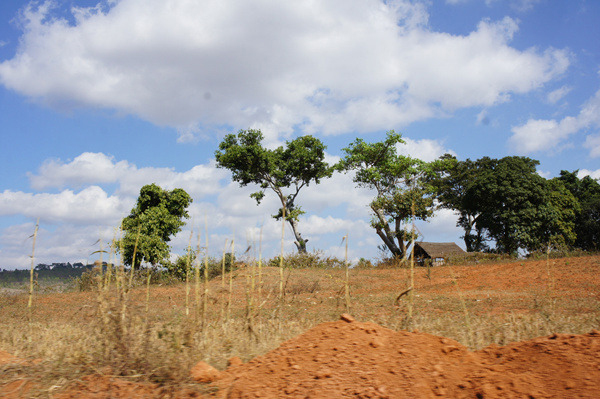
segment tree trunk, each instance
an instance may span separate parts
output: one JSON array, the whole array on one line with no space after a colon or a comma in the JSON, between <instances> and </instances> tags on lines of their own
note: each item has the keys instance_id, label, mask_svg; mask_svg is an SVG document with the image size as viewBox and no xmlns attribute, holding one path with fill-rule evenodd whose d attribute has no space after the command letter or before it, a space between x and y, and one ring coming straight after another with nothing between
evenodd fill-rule
<instances>
[{"instance_id":1,"label":"tree trunk","mask_svg":"<svg viewBox=\"0 0 600 399\"><path fill-rule=\"evenodd\" d=\"M294 242L298 250L298 253L307 253L306 244L308 240L309 239L303 239L297 229L297 223L295 220L291 219L292 220L288 220L289 222L296 241Z\"/></svg>"},{"instance_id":2,"label":"tree trunk","mask_svg":"<svg viewBox=\"0 0 600 399\"><path fill-rule=\"evenodd\" d=\"M392 239L389 238L381 229L377 229L376 231L386 246L390 251L392 253L393 257L399 257L403 256L401 251Z\"/></svg>"},{"instance_id":3,"label":"tree trunk","mask_svg":"<svg viewBox=\"0 0 600 399\"><path fill-rule=\"evenodd\" d=\"M372 205L371 204L371 208L378 219L380 227L376 227L376 231L386 246L390 251L394 257L400 257L404 254L403 250L396 245L395 241L395 237L390 228L388 223L385 219L381 211Z\"/></svg>"}]
</instances>

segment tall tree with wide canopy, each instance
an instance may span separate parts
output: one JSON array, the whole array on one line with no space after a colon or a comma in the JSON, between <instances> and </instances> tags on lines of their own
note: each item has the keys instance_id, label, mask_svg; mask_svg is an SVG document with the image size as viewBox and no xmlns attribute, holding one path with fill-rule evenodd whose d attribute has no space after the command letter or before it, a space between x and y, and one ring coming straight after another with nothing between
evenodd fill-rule
<instances>
[{"instance_id":1,"label":"tall tree with wide canopy","mask_svg":"<svg viewBox=\"0 0 600 399\"><path fill-rule=\"evenodd\" d=\"M574 211L577 207L577 203L563 185L548 181L536 173L538 161L525 157L507 157L500 159L484 157L476 161L456 161L452 156L453 164L435 184L441 192L440 199L445 207L457 210L460 216L457 224L465 229L464 239L468 251L479 251L488 249L486 241L494 241L498 252L515 254L521 249L530 251L542 248L550 242L560 243L568 245L574 241L573 227Z\"/></svg>"},{"instance_id":2,"label":"tall tree with wide canopy","mask_svg":"<svg viewBox=\"0 0 600 399\"><path fill-rule=\"evenodd\" d=\"M581 249L591 251L596 251L600 250L600 185L597 180L587 176L580 179L578 176L578 171L570 172L563 170L558 178L574 196L578 200L580 207L579 211L576 216L575 225L575 229L576 237L574 246Z\"/></svg>"},{"instance_id":3,"label":"tall tree with wide canopy","mask_svg":"<svg viewBox=\"0 0 600 399\"><path fill-rule=\"evenodd\" d=\"M459 212L458 226L463 228L464 232L463 238L467 252L477 252L487 250L485 230L480 223L477 223L481 210L479 206L481 197L485 194L478 190L476 184L478 171L489 158L475 162L468 159L464 161L458 161L454 155L446 154L439 159L443 160L430 183L436 187L439 194L440 206L444 208L451 209Z\"/></svg>"},{"instance_id":4,"label":"tall tree with wide canopy","mask_svg":"<svg viewBox=\"0 0 600 399\"><path fill-rule=\"evenodd\" d=\"M265 195L265 191L269 189L276 193L282 206L274 218L280 221L285 211L285 219L290 225L295 238L295 244L299 253L305 253L307 240L302 237L298 229L299 216L305 212L295 203L301 188L308 186L312 181L316 184L320 183L321 179L331 176L333 170L324 160L326 146L319 140L309 135L299 137L291 141L287 141L285 147L281 146L273 150L264 147L262 143L264 137L260 130L241 130L237 134L229 134L224 138L215 154L218 167L229 169L232 173L232 178L242 186L254 183L260 186L260 190L250 195L259 204Z\"/></svg>"},{"instance_id":5,"label":"tall tree with wide canopy","mask_svg":"<svg viewBox=\"0 0 600 399\"><path fill-rule=\"evenodd\" d=\"M125 264L138 268L143 261L148 262L154 266L167 259L170 254L170 248L168 244L172 236L179 232L185 224L183 218L190 218L187 209L193 199L182 189L177 188L171 191L165 190L155 184L142 186L136 205L122 222L122 228L125 234L121 240L119 248L122 253Z\"/></svg>"},{"instance_id":6,"label":"tall tree with wide canopy","mask_svg":"<svg viewBox=\"0 0 600 399\"><path fill-rule=\"evenodd\" d=\"M389 251L396 257L401 257L405 255L407 248L407 243L411 238L411 231L407 227L407 223L414 214L415 219L424 220L432 216L435 207L433 186L428 183L428 178L434 171L433 164L414 158L397 154L397 146L404 143L400 135L392 131L387 132L385 141L374 143L367 143L360 138L356 140L343 150L346 155L337 165L337 169L341 171L355 171L354 181L358 186L374 190L376 195L370 205L373 216L371 224Z\"/></svg>"}]
</instances>

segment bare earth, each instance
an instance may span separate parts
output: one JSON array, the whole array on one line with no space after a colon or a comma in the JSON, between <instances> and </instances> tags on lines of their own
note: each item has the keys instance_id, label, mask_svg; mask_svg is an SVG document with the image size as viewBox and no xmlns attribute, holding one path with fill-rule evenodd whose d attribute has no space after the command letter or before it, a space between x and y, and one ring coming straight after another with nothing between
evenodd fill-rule
<instances>
[{"instance_id":1,"label":"bare earth","mask_svg":"<svg viewBox=\"0 0 600 399\"><path fill-rule=\"evenodd\" d=\"M394 331L371 322L364 322L344 314L341 319L319 324L263 355L244 363L233 358L226 370L219 371L200 361L191 371L191 379L198 384L208 384L204 395L185 387L161 387L153 384L132 382L101 371L68 384L66 388L48 396L56 399L77 398L176 398L199 397L232 398L558 398L600 398L600 332L597 327L584 334L555 334L502 346L492 345L473 352L454 340L416 331ZM423 270L419 270L416 285L422 295L461 295L483 304L472 311L502 315L513 302L493 301L501 293L507 297L544 289L560 297L586 300L586 306L597 306L598 302L589 302L589 298L597 299L600 285L600 256L553 260L549 271L545 261L445 268L434 269L432 279L425 278ZM26 398L35 382L25 378L0 386L0 398ZM405 279L405 271L369 270L352 272L366 281L375 278L381 282L377 289L386 290L386 280L391 286L393 279L380 279L396 272L395 280ZM24 367L30 362L0 351L0 367L16 363ZM360 295L360 290L367 290L369 284L356 284L352 295ZM455 291L456 281L460 284L461 291ZM517 311L520 302L515 300L514 305Z\"/></svg>"}]
</instances>

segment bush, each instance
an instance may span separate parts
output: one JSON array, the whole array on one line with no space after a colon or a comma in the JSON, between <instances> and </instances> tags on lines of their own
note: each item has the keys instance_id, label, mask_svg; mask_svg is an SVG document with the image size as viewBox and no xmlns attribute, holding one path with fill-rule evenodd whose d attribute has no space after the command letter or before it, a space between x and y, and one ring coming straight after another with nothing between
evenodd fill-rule
<instances>
[{"instance_id":1,"label":"bush","mask_svg":"<svg viewBox=\"0 0 600 399\"><path fill-rule=\"evenodd\" d=\"M98 287L98 278L100 274L100 270L97 268L92 268L94 269L89 269L83 272L80 277L75 278L74 281L75 285L78 287L79 291L90 291Z\"/></svg>"},{"instance_id":2,"label":"bush","mask_svg":"<svg viewBox=\"0 0 600 399\"><path fill-rule=\"evenodd\" d=\"M185 281L189 264L190 278L195 274L194 269L199 261L200 265L200 275L202 279L204 275L205 260L204 257L198 258L197 251L192 250L191 252L180 256L173 263L169 262L163 265L166 274L180 281ZM211 279L222 274L222 266L223 258L208 257L208 277ZM225 253L225 272L228 272L232 270L232 264L234 264L235 260L231 253Z\"/></svg>"},{"instance_id":3,"label":"bush","mask_svg":"<svg viewBox=\"0 0 600 399\"><path fill-rule=\"evenodd\" d=\"M162 266L166 269L166 273L176 279L181 281L185 281L188 268L191 275L193 275L193 269L196 261L197 255L197 251L191 250L188 249L183 255L178 256L174 262L165 262Z\"/></svg>"},{"instance_id":4,"label":"bush","mask_svg":"<svg viewBox=\"0 0 600 399\"><path fill-rule=\"evenodd\" d=\"M179 281L165 271L162 271L154 267L148 267L134 270L132 281L132 287L137 287L145 285L149 274L150 278L150 284L154 285L165 284L172 284ZM94 268L84 271L81 276L74 279L75 286L81 291L92 291L98 289L99 278L105 278L106 274L105 268L101 269L95 266ZM131 275L131 269L125 269L125 284L129 284L129 279ZM113 270L110 284L114 284L114 280L116 276Z\"/></svg>"},{"instance_id":5,"label":"bush","mask_svg":"<svg viewBox=\"0 0 600 399\"><path fill-rule=\"evenodd\" d=\"M357 269L371 269L375 267L371 261L367 259L361 257L355 267Z\"/></svg>"},{"instance_id":6,"label":"bush","mask_svg":"<svg viewBox=\"0 0 600 399\"><path fill-rule=\"evenodd\" d=\"M314 252L312 253L298 253L285 255L283 259L283 266L287 268L297 269L312 268L328 269L329 268L341 268L345 267L345 261L331 256L324 257L322 252ZM268 266L275 267L280 267L280 257L278 256L271 259L267 262Z\"/></svg>"}]
</instances>

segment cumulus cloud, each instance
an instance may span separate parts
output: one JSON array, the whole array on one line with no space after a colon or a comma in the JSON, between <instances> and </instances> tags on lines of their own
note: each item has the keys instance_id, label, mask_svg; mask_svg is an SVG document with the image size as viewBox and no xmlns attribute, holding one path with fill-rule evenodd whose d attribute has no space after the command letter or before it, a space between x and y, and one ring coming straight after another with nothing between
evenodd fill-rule
<instances>
[{"instance_id":1,"label":"cumulus cloud","mask_svg":"<svg viewBox=\"0 0 600 399\"><path fill-rule=\"evenodd\" d=\"M304 219L305 229L307 235L314 235L316 236L326 234L338 233L340 238L350 232L352 232L355 237L364 235L370 228L369 224L363 220L351 220L339 218L336 218L330 215L325 217L321 217L316 215L311 215Z\"/></svg>"},{"instance_id":2,"label":"cumulus cloud","mask_svg":"<svg viewBox=\"0 0 600 399\"><path fill-rule=\"evenodd\" d=\"M427 162L430 162L445 154L457 155L454 151L445 148L442 143L436 140L427 139L415 140L404 137L403 140L407 143L398 145L398 153L404 155L420 159Z\"/></svg>"},{"instance_id":3,"label":"cumulus cloud","mask_svg":"<svg viewBox=\"0 0 600 399\"><path fill-rule=\"evenodd\" d=\"M515 20L483 21L467 36L458 36L431 31L427 26L427 12L424 4L400 0L389 2L374 0L330 0L318 2L284 2L272 0L258 2L220 1L191 2L182 0L122 0L106 6L72 9L74 23L57 17L49 3L24 8L21 17L23 32L16 55L0 64L0 82L7 87L56 108L71 109L80 107L101 108L134 115L159 125L177 127L185 141L199 132L216 130L225 125L236 128L261 127L269 137L290 134L296 127L308 132L335 134L351 131L365 132L401 125L446 113L462 107L488 106L505 101L514 93L525 93L542 85L563 72L570 63L566 51L552 49L519 51L509 44L518 27Z\"/></svg>"},{"instance_id":4,"label":"cumulus cloud","mask_svg":"<svg viewBox=\"0 0 600 399\"><path fill-rule=\"evenodd\" d=\"M423 241L448 242L457 242L460 246L464 248L464 243L458 238L464 234L464 231L460 228L456 226L458 219L458 215L453 210L445 209L439 209L429 221L423 222L419 222L416 224L422 236Z\"/></svg>"},{"instance_id":5,"label":"cumulus cloud","mask_svg":"<svg viewBox=\"0 0 600 399\"><path fill-rule=\"evenodd\" d=\"M119 183L119 195L136 196L143 185L155 183L166 189L183 188L191 195L198 198L217 193L221 187L220 180L228 176L228 172L215 166L214 160L202 165L197 165L185 172L178 172L170 168L161 168L149 167L139 168L126 161L115 161L113 157L102 153L94 153L86 152L67 162L57 159L47 160L41 165L36 174L28 173L31 186L37 190L43 190L51 188L76 187L93 184L99 185L109 183Z\"/></svg>"},{"instance_id":6,"label":"cumulus cloud","mask_svg":"<svg viewBox=\"0 0 600 399\"><path fill-rule=\"evenodd\" d=\"M586 169L582 169L578 171L578 176L580 179L586 176L590 176L592 178L597 180L600 179L600 169L595 170L591 171Z\"/></svg>"},{"instance_id":7,"label":"cumulus cloud","mask_svg":"<svg viewBox=\"0 0 600 399\"><path fill-rule=\"evenodd\" d=\"M86 184L114 183L118 181L119 177L131 170L132 168L126 161L114 162L112 158L102 153L94 153L86 152L74 158L71 162L66 163L58 159L54 159L46 160L40 167L37 174L28 174L31 187L37 190L42 190L50 188L62 188L66 186L78 186Z\"/></svg>"},{"instance_id":8,"label":"cumulus cloud","mask_svg":"<svg viewBox=\"0 0 600 399\"><path fill-rule=\"evenodd\" d=\"M43 263L49 264L55 262L74 262L90 263L97 259L101 254L95 253L100 247L100 239L104 249L108 248L111 240L115 237L115 230L108 226L77 226L70 224L61 225L52 230L47 229L41 221L36 241L35 257L34 264ZM0 231L0 268L15 269L28 269L31 263L32 237L34 229L34 223L25 223L11 226ZM105 253L102 258L108 259Z\"/></svg>"},{"instance_id":9,"label":"cumulus cloud","mask_svg":"<svg viewBox=\"0 0 600 399\"><path fill-rule=\"evenodd\" d=\"M567 116L559 121L555 120L531 119L523 125L514 127L512 129L513 134L510 139L510 143L517 152L524 154L541 151L555 150L565 143L570 136L583 130L592 127L600 127L600 90L582 106L580 113L576 116ZM596 136L588 136L584 145L585 147L590 149L590 155L593 157L600 156L600 142Z\"/></svg>"},{"instance_id":10,"label":"cumulus cloud","mask_svg":"<svg viewBox=\"0 0 600 399\"><path fill-rule=\"evenodd\" d=\"M23 215L34 219L40 217L42 221L48 223L65 222L78 225L85 224L118 225L120 219L126 215L134 204L130 198L121 198L115 195L110 196L101 188L97 186L90 186L78 192L66 189L57 194L45 193L34 194L17 191L6 190L0 194L0 216L15 215Z\"/></svg>"}]
</instances>

